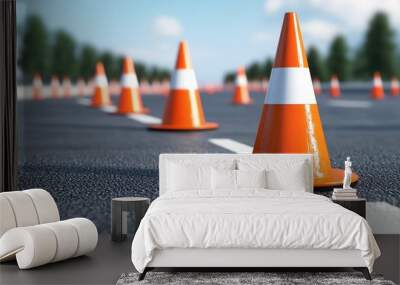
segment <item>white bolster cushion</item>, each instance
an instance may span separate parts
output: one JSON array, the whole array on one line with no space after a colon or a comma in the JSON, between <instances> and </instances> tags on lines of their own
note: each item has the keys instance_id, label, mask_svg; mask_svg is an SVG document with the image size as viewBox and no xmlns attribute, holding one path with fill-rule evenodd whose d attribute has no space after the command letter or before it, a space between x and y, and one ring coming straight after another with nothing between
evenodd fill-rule
<instances>
[{"instance_id":1,"label":"white bolster cushion","mask_svg":"<svg viewBox=\"0 0 400 285\"><path fill-rule=\"evenodd\" d=\"M17 227L23 227L35 225L39 224L38 218L35 207L32 200L29 195L28 195L22 191L13 191L9 192L4 192L0 194L7 199L12 209L14 214Z\"/></svg>"},{"instance_id":2,"label":"white bolster cushion","mask_svg":"<svg viewBox=\"0 0 400 285\"><path fill-rule=\"evenodd\" d=\"M94 250L97 244L98 239L98 235L96 227L90 220L83 218L75 218L69 220L26 227L20 227L9 230L0 238L0 261L9 260L15 256L20 269L26 269L36 267L47 263L54 262L82 255Z\"/></svg>"},{"instance_id":3,"label":"white bolster cushion","mask_svg":"<svg viewBox=\"0 0 400 285\"><path fill-rule=\"evenodd\" d=\"M75 253L74 257L78 256L83 255L92 251L96 248L98 240L98 233L95 224L91 221L85 218L75 218L63 221L63 222L68 223L75 227L78 233L78 237L79 239L77 251Z\"/></svg>"},{"instance_id":4,"label":"white bolster cushion","mask_svg":"<svg viewBox=\"0 0 400 285\"><path fill-rule=\"evenodd\" d=\"M8 230L15 227L23 227L52 222L59 221L60 218L57 206L52 196L46 191L42 189L28 189L30 190L5 192L0 193L0 237Z\"/></svg>"},{"instance_id":5,"label":"white bolster cushion","mask_svg":"<svg viewBox=\"0 0 400 285\"><path fill-rule=\"evenodd\" d=\"M21 192L28 194L32 200L36 209L39 221L39 224L55 222L60 220L59 212L56 204L53 198L50 193L42 189L28 189Z\"/></svg>"},{"instance_id":6,"label":"white bolster cushion","mask_svg":"<svg viewBox=\"0 0 400 285\"><path fill-rule=\"evenodd\" d=\"M20 269L26 269L42 265L51 262L56 252L57 246L57 242L52 230L42 225L38 225L34 226L13 228L3 235L0 240L0 261L14 259L15 255Z\"/></svg>"},{"instance_id":7,"label":"white bolster cushion","mask_svg":"<svg viewBox=\"0 0 400 285\"><path fill-rule=\"evenodd\" d=\"M0 196L0 237L6 232L10 229L14 228L17 226L12 207L8 199L1 195Z\"/></svg>"}]
</instances>

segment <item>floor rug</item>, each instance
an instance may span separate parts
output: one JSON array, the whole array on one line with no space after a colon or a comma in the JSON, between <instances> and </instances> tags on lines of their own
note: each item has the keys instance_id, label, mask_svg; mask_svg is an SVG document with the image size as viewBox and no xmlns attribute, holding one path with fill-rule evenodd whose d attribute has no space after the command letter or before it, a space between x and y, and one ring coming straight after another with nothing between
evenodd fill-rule
<instances>
[{"instance_id":1,"label":"floor rug","mask_svg":"<svg viewBox=\"0 0 400 285\"><path fill-rule=\"evenodd\" d=\"M160 285L169 284L173 285L196 284L231 285L261 284L274 285L278 284L287 285L307 284L342 285L375 284L378 285L396 285L392 281L384 280L381 275L372 275L373 281L367 281L360 272L148 272L144 280L138 281L139 273L130 273L122 274L116 284L119 285L132 285L141 284L139 285L154 284Z\"/></svg>"}]
</instances>

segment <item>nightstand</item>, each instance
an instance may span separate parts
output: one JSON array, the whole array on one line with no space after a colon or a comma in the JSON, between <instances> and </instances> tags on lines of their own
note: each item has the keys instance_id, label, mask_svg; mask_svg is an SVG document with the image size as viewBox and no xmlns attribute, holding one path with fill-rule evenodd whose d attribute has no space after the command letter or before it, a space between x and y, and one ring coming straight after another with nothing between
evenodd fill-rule
<instances>
[{"instance_id":1,"label":"nightstand","mask_svg":"<svg viewBox=\"0 0 400 285\"><path fill-rule=\"evenodd\" d=\"M357 198L359 199L349 200L334 200L332 199L333 202L340 205L345 208L356 213L364 218L366 218L366 199L362 198Z\"/></svg>"},{"instance_id":2,"label":"nightstand","mask_svg":"<svg viewBox=\"0 0 400 285\"><path fill-rule=\"evenodd\" d=\"M150 204L150 199L142 197L120 197L118 198L113 198L111 204L111 235L113 241L122 241L126 239L128 234L135 234L138 228L142 218L143 218Z\"/></svg>"}]
</instances>

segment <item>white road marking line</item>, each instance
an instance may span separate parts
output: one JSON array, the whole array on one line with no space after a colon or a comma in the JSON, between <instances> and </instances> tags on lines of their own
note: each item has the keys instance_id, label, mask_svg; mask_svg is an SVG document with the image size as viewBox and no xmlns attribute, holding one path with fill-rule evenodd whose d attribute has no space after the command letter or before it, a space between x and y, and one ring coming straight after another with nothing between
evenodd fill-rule
<instances>
[{"instance_id":1,"label":"white road marking line","mask_svg":"<svg viewBox=\"0 0 400 285\"><path fill-rule=\"evenodd\" d=\"M127 115L127 118L137 121L144 124L157 124L161 123L161 119L156 117L151 116L142 114L133 114L131 115Z\"/></svg>"},{"instance_id":2,"label":"white road marking line","mask_svg":"<svg viewBox=\"0 0 400 285\"><path fill-rule=\"evenodd\" d=\"M372 105L372 103L368 101L356 100L332 100L328 102L328 105L332 107L351 108L370 108Z\"/></svg>"},{"instance_id":3,"label":"white road marking line","mask_svg":"<svg viewBox=\"0 0 400 285\"><path fill-rule=\"evenodd\" d=\"M253 147L247 145L236 141L231 139L223 138L216 138L212 139L209 139L209 142L231 151L235 153L252 153L253 149Z\"/></svg>"},{"instance_id":4,"label":"white road marking line","mask_svg":"<svg viewBox=\"0 0 400 285\"><path fill-rule=\"evenodd\" d=\"M90 99L84 98L82 98L78 100L78 104L86 106L89 106L90 104Z\"/></svg>"},{"instance_id":5,"label":"white road marking line","mask_svg":"<svg viewBox=\"0 0 400 285\"><path fill-rule=\"evenodd\" d=\"M117 108L114 106L106 106L99 109L107 113L111 113L115 112Z\"/></svg>"},{"instance_id":6,"label":"white road marking line","mask_svg":"<svg viewBox=\"0 0 400 285\"><path fill-rule=\"evenodd\" d=\"M400 234L400 208L389 204L385 202L366 202L366 208L367 220L372 229L373 233L378 234Z\"/></svg>"}]
</instances>

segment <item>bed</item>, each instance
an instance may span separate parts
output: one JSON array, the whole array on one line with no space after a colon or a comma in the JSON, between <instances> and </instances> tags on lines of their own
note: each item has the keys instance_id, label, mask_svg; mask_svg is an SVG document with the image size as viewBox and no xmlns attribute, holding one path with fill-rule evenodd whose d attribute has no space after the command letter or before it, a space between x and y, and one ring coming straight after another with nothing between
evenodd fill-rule
<instances>
[{"instance_id":1,"label":"bed","mask_svg":"<svg viewBox=\"0 0 400 285\"><path fill-rule=\"evenodd\" d=\"M132 261L136 269L141 273L138 279L143 279L147 271L155 268L212 267L236 268L243 271L247 268L294 267L351 267L362 271L365 277L369 280L375 259L380 256L380 252L369 226L364 218L332 202L329 198L319 195L313 194L313 174L319 170L313 169L312 156L307 154L161 154L159 161L159 198L155 199L141 222L132 244Z\"/></svg>"}]
</instances>

